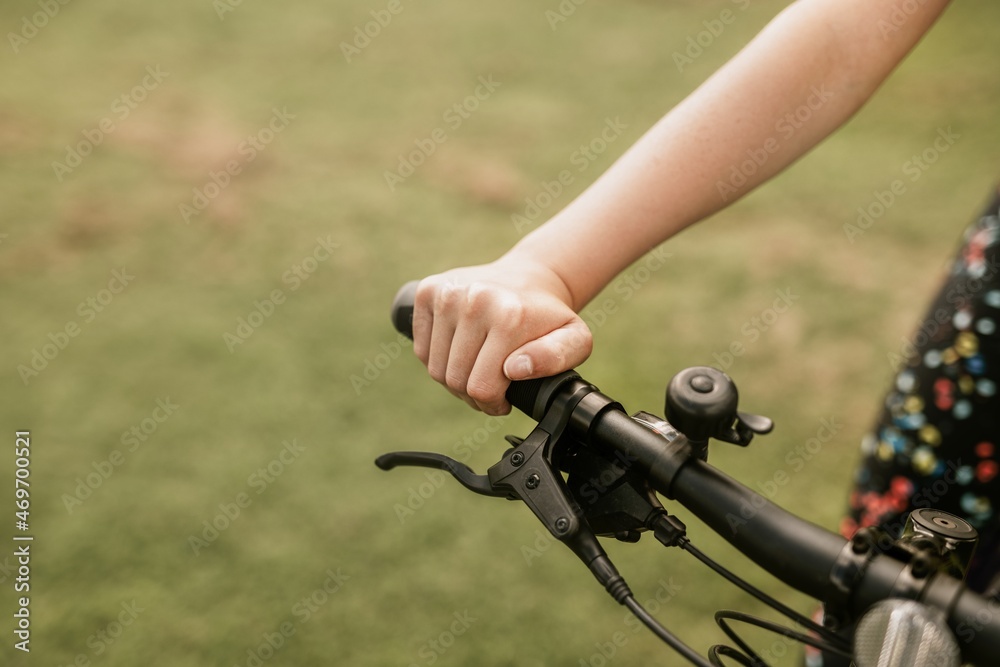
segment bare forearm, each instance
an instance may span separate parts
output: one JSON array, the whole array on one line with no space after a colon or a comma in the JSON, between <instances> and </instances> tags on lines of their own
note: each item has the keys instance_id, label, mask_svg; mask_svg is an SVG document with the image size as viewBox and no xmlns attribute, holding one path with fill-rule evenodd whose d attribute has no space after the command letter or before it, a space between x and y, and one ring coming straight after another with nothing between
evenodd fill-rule
<instances>
[{"instance_id":1,"label":"bare forearm","mask_svg":"<svg viewBox=\"0 0 1000 667\"><path fill-rule=\"evenodd\" d=\"M927 0L916 9L901 0L800 0L788 8L732 60L656 124L599 179L564 210L517 245L510 254L543 262L562 278L572 296L573 305L578 311L622 270L645 253L685 227L720 210L784 169L848 120L859 109L944 10L949 0ZM904 3L912 14L894 14Z\"/></svg>"}]
</instances>

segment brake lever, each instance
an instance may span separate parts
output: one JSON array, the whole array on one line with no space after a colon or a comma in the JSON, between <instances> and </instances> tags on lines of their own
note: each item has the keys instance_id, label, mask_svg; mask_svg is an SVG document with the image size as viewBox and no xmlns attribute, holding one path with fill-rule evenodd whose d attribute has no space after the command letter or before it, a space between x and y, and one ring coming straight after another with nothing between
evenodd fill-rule
<instances>
[{"instance_id":1,"label":"brake lever","mask_svg":"<svg viewBox=\"0 0 1000 667\"><path fill-rule=\"evenodd\" d=\"M467 489L481 495L496 497L507 497L507 493L498 489L494 488L487 476L477 474L468 466L456 460L441 454L427 452L406 451L389 453L379 456L375 461L376 466L383 470L387 471L399 466L425 467L444 470L452 474L455 479Z\"/></svg>"},{"instance_id":2,"label":"brake lever","mask_svg":"<svg viewBox=\"0 0 1000 667\"><path fill-rule=\"evenodd\" d=\"M384 471L399 465L407 465L436 468L448 471L466 488L478 494L522 500L554 537L565 544L583 561L606 590L621 604L633 595L598 542L581 508L575 500L558 470L558 459L572 443L566 428L576 406L596 388L580 382L574 391L561 395L548 408L539 423L523 441L509 440L515 446L504 454L499 462L491 466L486 477L475 474L469 467L441 454L422 452L398 452L382 455L376 459L376 465ZM622 408L604 397L596 402L596 409Z\"/></svg>"},{"instance_id":3,"label":"brake lever","mask_svg":"<svg viewBox=\"0 0 1000 667\"><path fill-rule=\"evenodd\" d=\"M571 543L581 531L588 531L579 506L573 499L554 462L556 445L564 430L568 413L557 411L562 417L546 418L524 440L513 438L508 440L514 447L506 452L498 462L489 468L488 475L478 475L468 466L448 456L429 452L393 452L379 456L375 462L380 469L388 471L398 466L426 467L447 471L467 489L481 495L523 501L556 538Z\"/></svg>"}]
</instances>

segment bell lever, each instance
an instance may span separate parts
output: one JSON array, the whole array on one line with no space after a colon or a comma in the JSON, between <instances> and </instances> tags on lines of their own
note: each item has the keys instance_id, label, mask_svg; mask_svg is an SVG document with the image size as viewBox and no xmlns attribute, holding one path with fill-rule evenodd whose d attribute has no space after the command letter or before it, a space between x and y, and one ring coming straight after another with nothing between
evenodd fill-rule
<instances>
[{"instance_id":1,"label":"bell lever","mask_svg":"<svg viewBox=\"0 0 1000 667\"><path fill-rule=\"evenodd\" d=\"M737 412L735 427L738 442L732 443L744 446L749 444L755 434L760 435L765 435L769 433L773 430L774 424L772 420L764 416L741 412Z\"/></svg>"}]
</instances>

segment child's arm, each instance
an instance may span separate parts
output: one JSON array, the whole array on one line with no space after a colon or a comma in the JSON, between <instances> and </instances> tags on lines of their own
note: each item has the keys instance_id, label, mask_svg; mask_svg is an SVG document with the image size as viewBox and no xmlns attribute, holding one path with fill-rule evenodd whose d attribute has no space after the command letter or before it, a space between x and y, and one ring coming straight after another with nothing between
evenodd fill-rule
<instances>
[{"instance_id":1,"label":"child's arm","mask_svg":"<svg viewBox=\"0 0 1000 667\"><path fill-rule=\"evenodd\" d=\"M469 403L490 414L504 414L510 409L503 395L510 379L545 376L573 367L589 356L592 338L577 313L620 272L645 253L685 227L720 210L784 169L848 120L860 108L945 9L949 0L927 0L922 4L897 0L799 0L782 12L751 43L655 125L577 199L492 264L451 271L425 279L418 290L414 318L415 351L433 377ZM730 176L755 154L755 169L746 169L735 182ZM795 119L794 113L804 107L810 111L806 120Z\"/></svg>"}]
</instances>

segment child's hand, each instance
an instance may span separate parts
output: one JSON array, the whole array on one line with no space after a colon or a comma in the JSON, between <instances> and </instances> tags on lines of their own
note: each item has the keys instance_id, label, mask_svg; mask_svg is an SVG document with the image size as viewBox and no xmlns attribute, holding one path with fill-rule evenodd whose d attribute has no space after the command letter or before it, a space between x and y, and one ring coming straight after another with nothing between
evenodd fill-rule
<instances>
[{"instance_id":1,"label":"child's hand","mask_svg":"<svg viewBox=\"0 0 1000 667\"><path fill-rule=\"evenodd\" d=\"M584 361L592 350L592 334L573 308L572 294L557 274L543 265L533 261L502 259L490 264L456 269L421 280L416 294L413 317L414 350L433 378L471 406L491 415L508 414L510 407L504 395L510 381L550 376L572 368Z\"/></svg>"}]
</instances>

